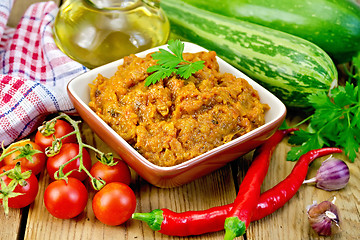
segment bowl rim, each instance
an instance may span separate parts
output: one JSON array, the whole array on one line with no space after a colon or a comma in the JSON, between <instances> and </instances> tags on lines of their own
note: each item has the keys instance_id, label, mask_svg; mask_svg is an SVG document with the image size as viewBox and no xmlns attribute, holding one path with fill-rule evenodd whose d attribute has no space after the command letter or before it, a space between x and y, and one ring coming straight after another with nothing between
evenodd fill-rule
<instances>
[{"instance_id":1,"label":"bowl rim","mask_svg":"<svg viewBox=\"0 0 360 240\"><path fill-rule=\"evenodd\" d=\"M148 160L138 152L118 134L104 121L97 115L79 95L75 88L74 88L77 81L83 81L84 78L88 80L87 76L100 73L108 71L109 68L116 71L119 65L123 64L123 58L98 67L84 73L70 80L67 85L68 94L70 95L90 114L104 127L126 147L130 150L133 155L143 164L152 169L157 171L166 172L175 170L180 171L189 167L197 165L204 161L206 161L207 157L224 150L235 145L241 144L242 142L246 142L246 140L254 138L259 135L263 134L263 130L272 129L276 124L277 126L279 120L285 118L287 110L285 105L273 94L268 90L239 70L216 55L216 57L220 67L225 65L227 68L231 68L237 71L246 81L250 82L249 84L257 89L262 89L263 92L272 97L273 101L278 105L279 109L276 117L267 122L263 125L239 137L195 157L176 165L167 167L163 166L159 166L153 163ZM196 44L188 42L182 41L185 46L184 54L189 48L196 50L191 52L210 51ZM160 46L143 51L135 54L137 56L143 57L147 54L168 46L168 43ZM91 84L95 77L87 83ZM110 78L114 73L108 74Z\"/></svg>"}]
</instances>

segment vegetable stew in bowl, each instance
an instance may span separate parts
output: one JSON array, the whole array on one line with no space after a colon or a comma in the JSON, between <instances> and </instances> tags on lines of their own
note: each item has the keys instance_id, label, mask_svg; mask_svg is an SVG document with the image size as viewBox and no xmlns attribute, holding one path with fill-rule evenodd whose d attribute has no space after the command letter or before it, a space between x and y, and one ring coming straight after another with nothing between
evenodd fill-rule
<instances>
[{"instance_id":1,"label":"vegetable stew in bowl","mask_svg":"<svg viewBox=\"0 0 360 240\"><path fill-rule=\"evenodd\" d=\"M145 86L145 79L153 73L147 71L148 67L156 64L155 60L151 58L151 54L167 46L155 48L114 62L92 70L72 80L68 86L68 93L80 115L99 136L105 142L110 146L143 178L154 185L161 187L171 187L181 185L211 172L257 147L272 135L281 124L285 117L286 111L284 104L268 91L221 59L213 52L186 41L184 51L184 60L189 62L204 61L204 68L192 74L186 79L173 73L149 86Z\"/></svg>"}]
</instances>

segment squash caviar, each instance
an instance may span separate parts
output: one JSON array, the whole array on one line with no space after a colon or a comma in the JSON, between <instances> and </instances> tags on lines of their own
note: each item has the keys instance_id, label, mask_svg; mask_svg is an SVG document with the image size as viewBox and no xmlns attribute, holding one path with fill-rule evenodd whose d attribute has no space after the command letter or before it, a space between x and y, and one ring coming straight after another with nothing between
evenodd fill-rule
<instances>
[{"instance_id":1,"label":"squash caviar","mask_svg":"<svg viewBox=\"0 0 360 240\"><path fill-rule=\"evenodd\" d=\"M160 166L174 166L204 153L249 132L265 123L265 113L269 106L260 102L259 95L247 81L228 73L220 73L215 52L184 53L184 59L191 62L200 61L205 61L203 68L185 80L174 74L147 87L144 82L148 75L147 68L157 63L149 53L144 59L133 55L125 57L123 65L119 66L117 71L110 79L100 75L90 85L90 101L89 106L124 139L149 161Z\"/></svg>"}]
</instances>

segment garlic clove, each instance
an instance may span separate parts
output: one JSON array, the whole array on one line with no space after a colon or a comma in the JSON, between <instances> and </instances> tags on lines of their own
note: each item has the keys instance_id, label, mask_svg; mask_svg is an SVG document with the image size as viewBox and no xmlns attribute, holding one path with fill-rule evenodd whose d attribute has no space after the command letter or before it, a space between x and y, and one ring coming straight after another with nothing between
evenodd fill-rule
<instances>
[{"instance_id":1,"label":"garlic clove","mask_svg":"<svg viewBox=\"0 0 360 240\"><path fill-rule=\"evenodd\" d=\"M309 207L307 212L310 225L318 234L318 235L325 236L329 236L338 233L340 230L340 222L338 210L336 206L333 202L328 201L324 201L318 204L315 203Z\"/></svg>"},{"instance_id":2,"label":"garlic clove","mask_svg":"<svg viewBox=\"0 0 360 240\"><path fill-rule=\"evenodd\" d=\"M349 182L350 174L349 168L345 162L339 159L335 158L329 158L322 163L317 173L316 178L316 187L320 188L321 189L329 191L338 190L344 188L347 184Z\"/></svg>"},{"instance_id":3,"label":"garlic clove","mask_svg":"<svg viewBox=\"0 0 360 240\"><path fill-rule=\"evenodd\" d=\"M341 189L345 187L349 181L350 177L350 172L348 167L346 163L341 160L336 158L330 157L321 164L320 168L319 168L315 177L304 181L304 184L309 183L315 183L315 187L328 191L332 191Z\"/></svg>"}]
</instances>

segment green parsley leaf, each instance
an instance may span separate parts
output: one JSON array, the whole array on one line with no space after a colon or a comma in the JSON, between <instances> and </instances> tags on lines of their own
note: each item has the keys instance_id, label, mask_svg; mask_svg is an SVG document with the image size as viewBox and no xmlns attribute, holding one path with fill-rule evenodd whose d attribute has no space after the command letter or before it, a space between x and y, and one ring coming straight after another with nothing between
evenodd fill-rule
<instances>
[{"instance_id":1,"label":"green parsley leaf","mask_svg":"<svg viewBox=\"0 0 360 240\"><path fill-rule=\"evenodd\" d=\"M316 108L331 108L333 107L333 103L331 102L330 98L328 98L325 92L321 91L321 92L316 93L308 96L308 99L311 104L312 102L313 107Z\"/></svg>"},{"instance_id":2,"label":"green parsley leaf","mask_svg":"<svg viewBox=\"0 0 360 240\"><path fill-rule=\"evenodd\" d=\"M204 61L196 61L198 62L191 63L184 65L180 65L177 70L178 70L177 73L184 78L187 79L194 73L200 69L202 69L204 65Z\"/></svg>"},{"instance_id":3,"label":"green parsley leaf","mask_svg":"<svg viewBox=\"0 0 360 240\"><path fill-rule=\"evenodd\" d=\"M309 133L311 132L305 131L300 129L300 130L294 132L294 134L290 136L289 140L287 141L291 144L297 145L301 145L302 143L307 141L313 137L314 133Z\"/></svg>"},{"instance_id":4,"label":"green parsley leaf","mask_svg":"<svg viewBox=\"0 0 360 240\"><path fill-rule=\"evenodd\" d=\"M289 143L293 144L298 146L292 148L288 154L287 160L294 161L296 160L304 153L311 150L333 145L333 146L343 148L345 153L351 161L354 161L357 155L360 145L360 95L358 86L356 86L348 81L344 86L339 86L333 89L329 95L322 92L313 94L308 97L309 101L313 104L315 111L309 118L309 124L306 130L300 130L295 132L289 139ZM360 79L359 77L357 85L360 83Z\"/></svg>"},{"instance_id":5,"label":"green parsley leaf","mask_svg":"<svg viewBox=\"0 0 360 240\"><path fill-rule=\"evenodd\" d=\"M293 135L289 138L289 143L299 144L303 144L300 146L291 148L287 155L287 160L290 161L294 161L298 160L300 156L311 150L315 149L322 148L325 143L324 139L317 133L310 133L305 131L299 130L300 131L295 131Z\"/></svg>"},{"instance_id":6,"label":"green parsley leaf","mask_svg":"<svg viewBox=\"0 0 360 240\"><path fill-rule=\"evenodd\" d=\"M169 52L163 49L159 49L159 52L156 52L151 55L153 58L153 59L157 60L157 64L166 68L173 68L175 67L183 61L183 60Z\"/></svg>"},{"instance_id":7,"label":"green parsley leaf","mask_svg":"<svg viewBox=\"0 0 360 240\"><path fill-rule=\"evenodd\" d=\"M358 132L356 132L354 128L345 128L343 134L342 134L339 136L339 140L342 144L343 149L344 147L345 154L349 156L350 159L355 159L356 157L356 153L360 143L359 140L357 140L359 136Z\"/></svg>"},{"instance_id":8,"label":"green parsley leaf","mask_svg":"<svg viewBox=\"0 0 360 240\"><path fill-rule=\"evenodd\" d=\"M163 79L170 76L174 71L173 70L173 69L166 68L162 66L158 65L154 65L148 68L148 72L154 72L154 73L147 77L145 81L145 85L148 86L151 84L155 84L159 79Z\"/></svg>"},{"instance_id":9,"label":"green parsley leaf","mask_svg":"<svg viewBox=\"0 0 360 240\"><path fill-rule=\"evenodd\" d=\"M171 52L164 49L159 49L159 51L154 53L151 55L153 59L157 60L157 65L150 66L146 71L152 74L145 79L145 85L148 86L168 77L172 74L177 74L184 79L188 79L191 75L200 70L204 67L204 61L190 62L183 59L184 44L179 40L168 40L168 48Z\"/></svg>"},{"instance_id":10,"label":"green parsley leaf","mask_svg":"<svg viewBox=\"0 0 360 240\"><path fill-rule=\"evenodd\" d=\"M325 145L343 148L345 153L351 161L354 161L358 154L360 143L360 92L359 88L360 80L360 51L357 56L353 57L352 61L349 66L344 65L344 68L349 77L344 86L339 86L331 90L329 95L323 92L313 94L308 97L315 109L314 113L304 121L309 120L309 124L306 130L301 130L294 133L289 139L289 143L296 145L288 152L287 160L295 161L299 158L301 154L313 149L321 148Z\"/></svg>"},{"instance_id":11,"label":"green parsley leaf","mask_svg":"<svg viewBox=\"0 0 360 240\"><path fill-rule=\"evenodd\" d=\"M169 49L171 51L177 56L181 58L183 61L182 54L184 50L184 44L179 40L174 40L172 39L168 41Z\"/></svg>"}]
</instances>

